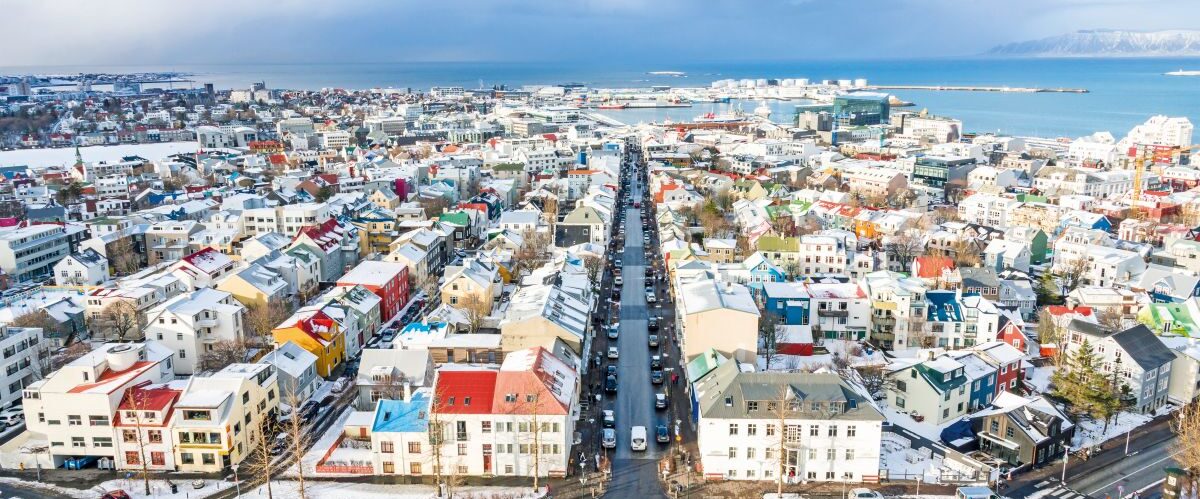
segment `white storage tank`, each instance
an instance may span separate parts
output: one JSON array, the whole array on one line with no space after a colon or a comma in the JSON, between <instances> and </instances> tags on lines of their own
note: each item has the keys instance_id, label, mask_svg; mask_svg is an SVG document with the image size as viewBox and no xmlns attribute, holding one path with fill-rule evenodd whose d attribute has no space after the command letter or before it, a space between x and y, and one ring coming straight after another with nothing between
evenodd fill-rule
<instances>
[{"instance_id":1,"label":"white storage tank","mask_svg":"<svg viewBox=\"0 0 1200 499\"><path fill-rule=\"evenodd\" d=\"M845 79L838 79L837 82L838 87L843 88L848 88L851 86L852 82L851 80Z\"/></svg>"},{"instance_id":2,"label":"white storage tank","mask_svg":"<svg viewBox=\"0 0 1200 499\"><path fill-rule=\"evenodd\" d=\"M141 360L143 345L130 343L114 345L106 353L106 359L109 369L116 371L124 371L132 367L137 361Z\"/></svg>"},{"instance_id":3,"label":"white storage tank","mask_svg":"<svg viewBox=\"0 0 1200 499\"><path fill-rule=\"evenodd\" d=\"M863 78L859 78L854 80L854 87L858 88L862 88L867 86L868 83L867 79Z\"/></svg>"}]
</instances>

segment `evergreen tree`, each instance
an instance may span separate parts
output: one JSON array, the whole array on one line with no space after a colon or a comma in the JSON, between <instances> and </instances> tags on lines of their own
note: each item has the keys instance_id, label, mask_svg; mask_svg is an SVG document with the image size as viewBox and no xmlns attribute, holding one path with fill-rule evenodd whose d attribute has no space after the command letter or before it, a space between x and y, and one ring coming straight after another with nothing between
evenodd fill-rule
<instances>
[{"instance_id":1,"label":"evergreen tree","mask_svg":"<svg viewBox=\"0 0 1200 499\"><path fill-rule=\"evenodd\" d=\"M1051 272L1045 271L1035 287L1036 298L1038 305L1056 304L1061 303L1061 297L1059 285Z\"/></svg>"},{"instance_id":2,"label":"evergreen tree","mask_svg":"<svg viewBox=\"0 0 1200 499\"><path fill-rule=\"evenodd\" d=\"M1104 419L1107 425L1108 420L1120 410L1120 398L1112 380L1099 370L1099 362L1088 341L1084 340L1079 349L1070 355L1065 365L1054 373L1052 380L1055 386L1054 394L1066 401L1076 415L1085 415L1093 419Z\"/></svg>"}]
</instances>

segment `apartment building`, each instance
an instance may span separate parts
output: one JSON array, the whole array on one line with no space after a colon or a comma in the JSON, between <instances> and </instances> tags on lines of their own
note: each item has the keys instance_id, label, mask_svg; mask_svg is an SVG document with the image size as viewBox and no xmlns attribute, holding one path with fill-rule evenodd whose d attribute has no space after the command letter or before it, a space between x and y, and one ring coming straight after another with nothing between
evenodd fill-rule
<instances>
[{"instance_id":1,"label":"apartment building","mask_svg":"<svg viewBox=\"0 0 1200 499\"><path fill-rule=\"evenodd\" d=\"M190 375L203 370L202 361L205 353L213 350L221 342L241 341L245 336L245 316L246 308L229 293L210 288L201 288L195 291L177 296L151 309L148 313L148 322L144 332L145 337L157 341L171 349L175 356L173 362L175 374L182 376Z\"/></svg>"},{"instance_id":2,"label":"apartment building","mask_svg":"<svg viewBox=\"0 0 1200 499\"><path fill-rule=\"evenodd\" d=\"M1167 348L1144 324L1120 331L1112 331L1097 324L1074 319L1066 327L1065 350L1068 356L1073 355L1087 344L1098 359L1100 371L1113 377L1118 384L1128 388L1129 397L1127 401L1132 409L1144 413L1152 412L1167 402L1170 383L1172 364L1176 357L1172 350Z\"/></svg>"},{"instance_id":3,"label":"apartment building","mask_svg":"<svg viewBox=\"0 0 1200 499\"><path fill-rule=\"evenodd\" d=\"M279 404L279 398L275 368L272 364L233 364L209 376L197 376L190 379L175 405L176 417L171 427L175 444L175 458L180 472L219 472L244 460L261 438L271 438L260 432L263 422L274 418Z\"/></svg>"},{"instance_id":4,"label":"apartment building","mask_svg":"<svg viewBox=\"0 0 1200 499\"><path fill-rule=\"evenodd\" d=\"M44 344L43 332L42 328L26 328L5 326L0 328L0 350L2 354L0 365L5 374L0 379L0 407L9 407L19 403L23 389L42 377L41 370L50 352Z\"/></svg>"},{"instance_id":5,"label":"apartment building","mask_svg":"<svg viewBox=\"0 0 1200 499\"><path fill-rule=\"evenodd\" d=\"M18 282L28 281L39 277L51 275L55 264L70 254L67 233L63 226L52 224L43 224L0 231L0 270Z\"/></svg>"},{"instance_id":6,"label":"apartment building","mask_svg":"<svg viewBox=\"0 0 1200 499\"><path fill-rule=\"evenodd\" d=\"M297 203L271 207L257 208L245 210L242 214L242 218L245 234L252 237L261 234L276 232L292 237L296 236L304 227L317 225L330 218L330 206L326 203Z\"/></svg>"},{"instance_id":7,"label":"apartment building","mask_svg":"<svg viewBox=\"0 0 1200 499\"><path fill-rule=\"evenodd\" d=\"M190 253L190 242L193 235L202 231L203 227L195 221L187 220L183 221L170 221L156 223L147 228L145 235L147 247L149 264L153 265L162 262L171 262L182 259L186 255Z\"/></svg>"},{"instance_id":8,"label":"apartment building","mask_svg":"<svg viewBox=\"0 0 1200 499\"><path fill-rule=\"evenodd\" d=\"M146 469L153 471L175 471L173 434L170 428L176 415L174 407L181 393L180 389L172 388L168 385L154 385L145 382L130 388L118 406L114 421L117 437L117 450L116 469L139 471Z\"/></svg>"}]
</instances>

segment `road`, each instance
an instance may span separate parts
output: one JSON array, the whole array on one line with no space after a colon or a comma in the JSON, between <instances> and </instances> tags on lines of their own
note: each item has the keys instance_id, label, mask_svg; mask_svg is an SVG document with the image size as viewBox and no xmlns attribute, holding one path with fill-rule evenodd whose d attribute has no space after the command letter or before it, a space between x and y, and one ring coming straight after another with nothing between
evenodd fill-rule
<instances>
[{"instance_id":1,"label":"road","mask_svg":"<svg viewBox=\"0 0 1200 499\"><path fill-rule=\"evenodd\" d=\"M650 383L650 358L659 348L649 348L647 322L651 310L647 306L645 287L645 274L646 262L641 225L641 209L628 207L625 212L626 242L621 256L623 284L620 297L620 323L618 344L618 391L615 398L606 395L603 408L614 410L617 430L617 447L613 450L612 479L604 497L625 498L648 498L665 497L657 476L657 461L668 445L654 443L654 431L657 424L668 424L666 412L654 409L654 394L662 389ZM649 440L646 451L633 451L630 447L630 429L634 426L646 426ZM642 187L637 175L631 175L629 190L632 199L641 199Z\"/></svg>"},{"instance_id":2,"label":"road","mask_svg":"<svg viewBox=\"0 0 1200 499\"><path fill-rule=\"evenodd\" d=\"M1130 456L1125 455L1124 438L1117 438L1105 444L1104 450L1085 461L1077 459L1073 454L1067 464L1067 491L1060 484L1062 469L1061 459L1055 464L1034 472L1030 480L1024 481L1013 490L1004 490L1005 494L1014 497L1025 497L1039 491L1052 490L1043 496L1061 499L1084 497L1100 498L1115 497L1122 491L1127 495L1137 490L1150 487L1141 497L1147 499L1161 498L1161 488L1156 484L1164 478L1163 469L1174 465L1171 455L1174 437L1167 419L1156 421L1137 430L1130 440Z\"/></svg>"}]
</instances>

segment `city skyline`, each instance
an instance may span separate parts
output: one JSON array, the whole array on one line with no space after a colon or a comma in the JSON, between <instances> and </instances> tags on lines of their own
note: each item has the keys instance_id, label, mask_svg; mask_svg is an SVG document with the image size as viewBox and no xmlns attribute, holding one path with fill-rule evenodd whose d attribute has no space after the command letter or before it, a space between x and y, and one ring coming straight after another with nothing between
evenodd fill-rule
<instances>
[{"instance_id":1,"label":"city skyline","mask_svg":"<svg viewBox=\"0 0 1200 499\"><path fill-rule=\"evenodd\" d=\"M49 3L18 1L8 6L1 25L12 38L38 40L0 57L0 66L43 66L443 61L538 62L592 59L623 63L640 62L750 61L845 58L849 59L974 56L996 45L1087 29L1161 30L1187 27L1186 19L1200 19L1200 4L1176 0L1020 0L990 3L937 0L860 0L841 2L818 0L772 0L754 3L719 1L700 6L677 0L656 1L626 0L547 2L456 0L433 3L395 3L372 0L354 0L332 4L300 0L286 0L265 5L220 0L179 4L138 0L98 3L73 0ZM44 36L48 27L54 28L55 36Z\"/></svg>"}]
</instances>

